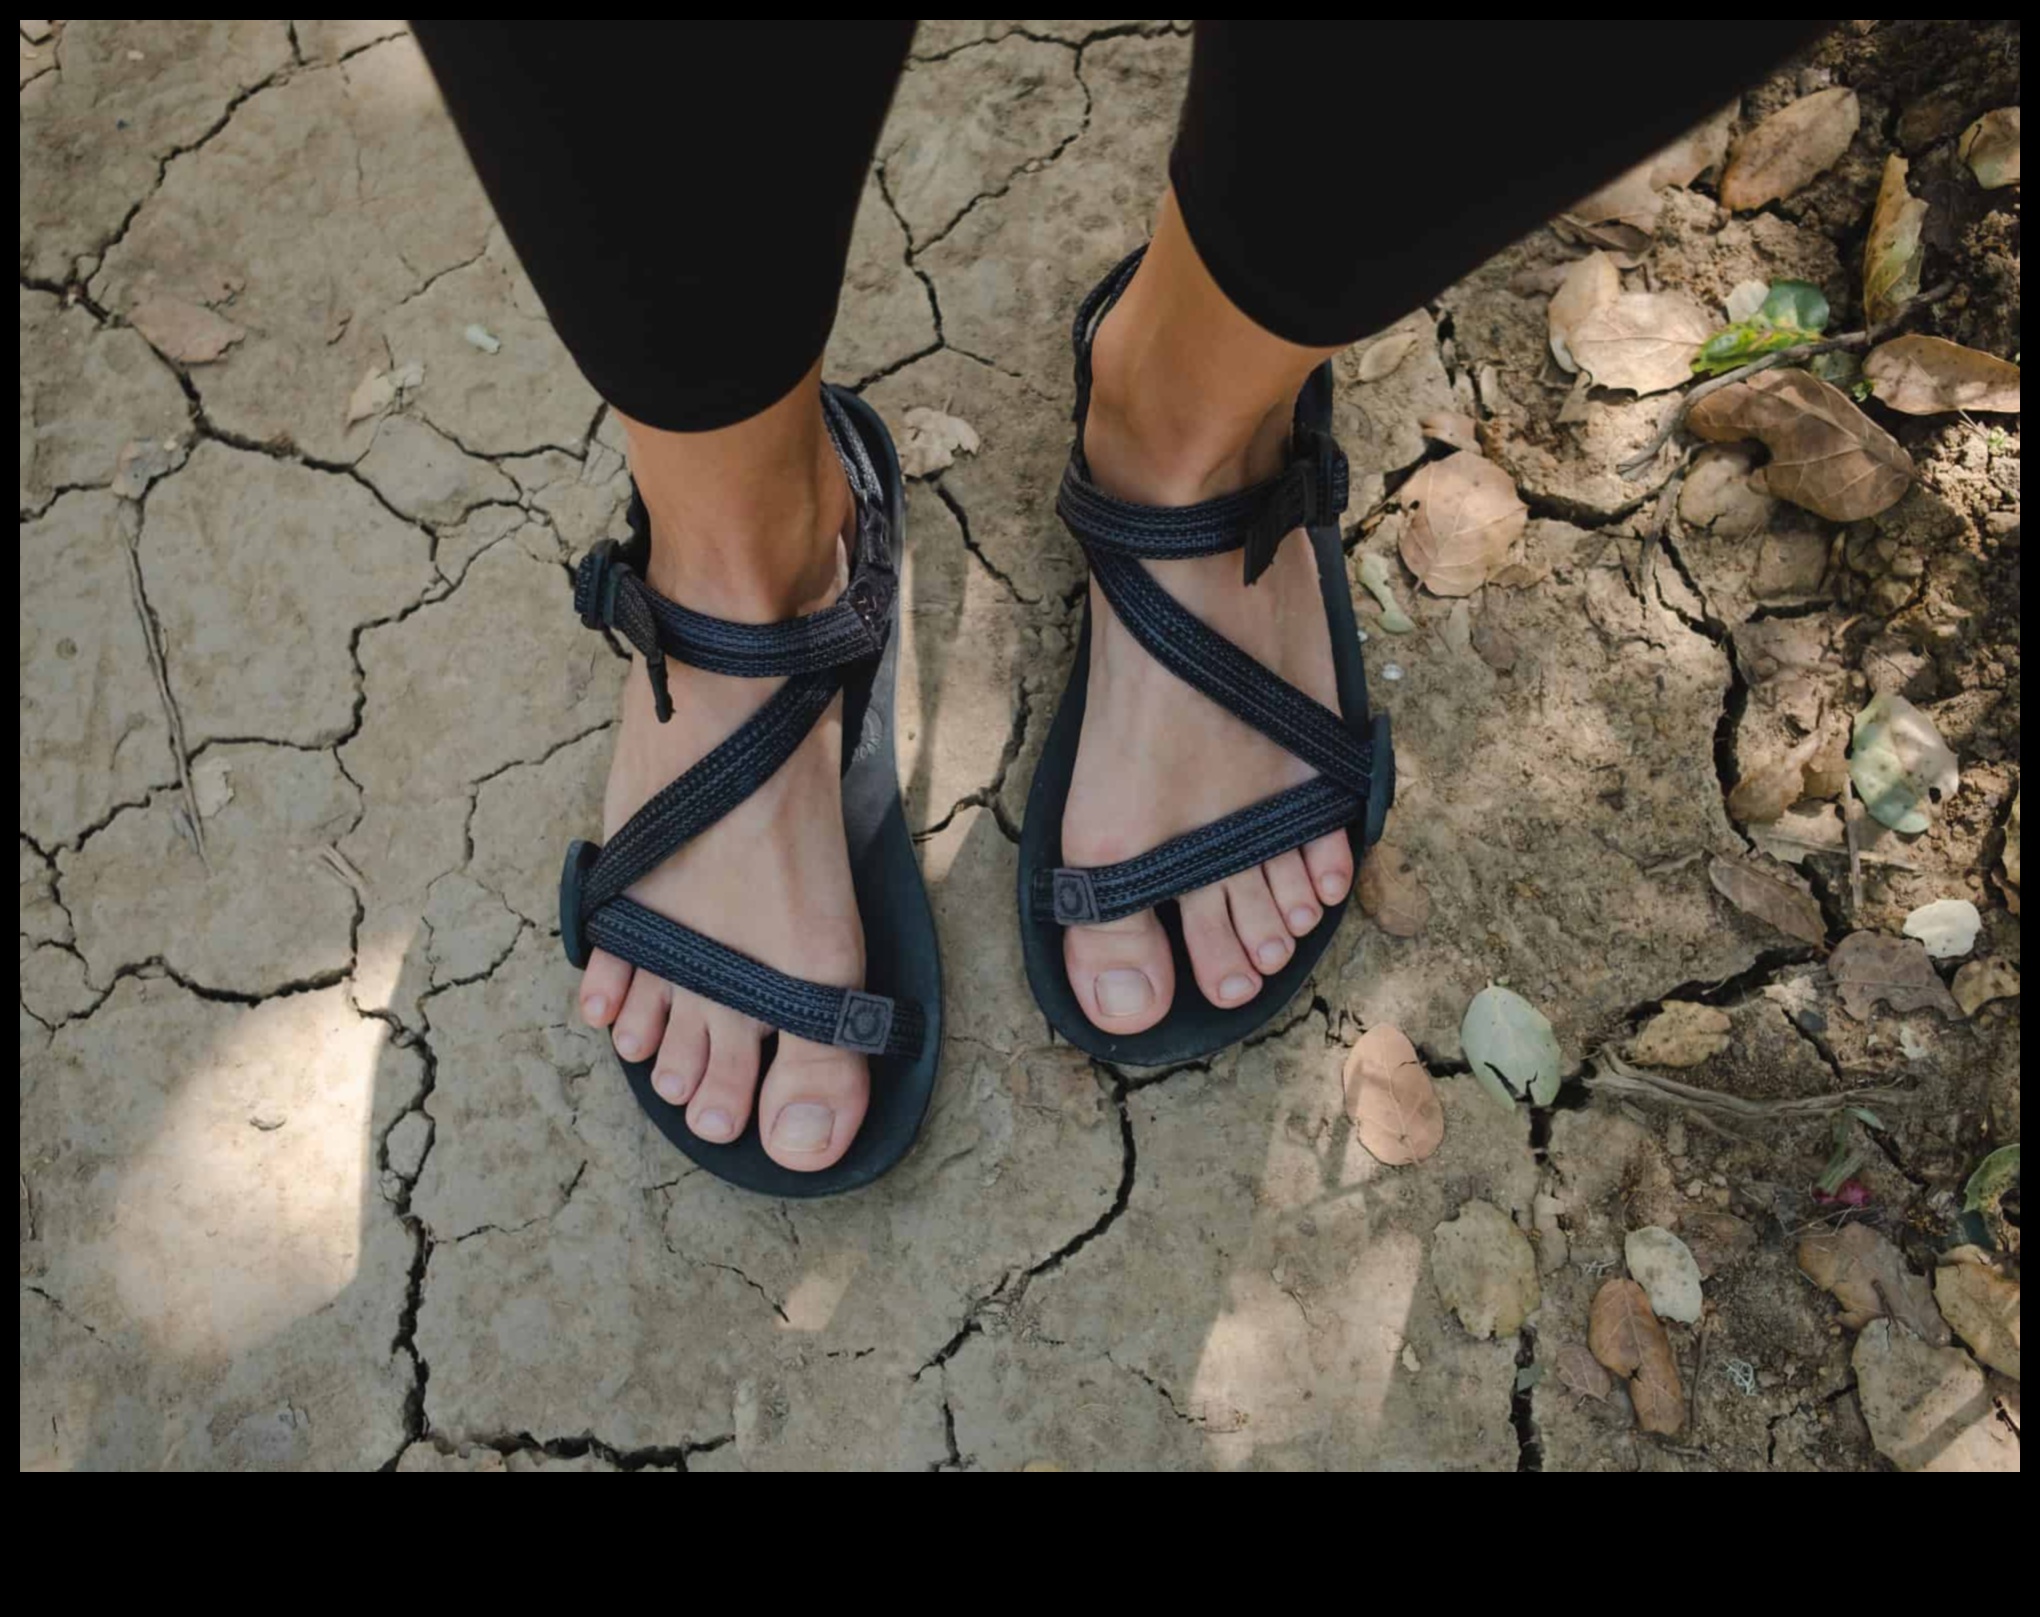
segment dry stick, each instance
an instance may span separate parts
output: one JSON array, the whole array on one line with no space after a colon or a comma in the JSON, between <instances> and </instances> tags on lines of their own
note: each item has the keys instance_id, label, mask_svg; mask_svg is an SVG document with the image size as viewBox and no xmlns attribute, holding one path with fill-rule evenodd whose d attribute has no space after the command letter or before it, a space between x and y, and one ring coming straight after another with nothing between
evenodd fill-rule
<instances>
[{"instance_id":1,"label":"dry stick","mask_svg":"<svg viewBox=\"0 0 2040 1617\"><path fill-rule=\"evenodd\" d=\"M1759 1118L1819 1115L1874 1101L1892 1107L1912 1104L1917 1098L1911 1091L1888 1086L1853 1090L1835 1094L1770 1101L1756 1101L1708 1090L1635 1067L1605 1046L1592 1055L1597 1074L1584 1080L1588 1089L1648 1095L1676 1101L1702 1111L1713 1110L1740 1117Z\"/></svg>"},{"instance_id":2,"label":"dry stick","mask_svg":"<svg viewBox=\"0 0 2040 1617\"><path fill-rule=\"evenodd\" d=\"M1845 775L1843 813L1849 871L1852 920L1862 912L1862 857L1860 824L1864 809L1854 789L1852 779Z\"/></svg>"},{"instance_id":3,"label":"dry stick","mask_svg":"<svg viewBox=\"0 0 2040 1617\"><path fill-rule=\"evenodd\" d=\"M138 508L130 502L122 502L121 524L132 601L141 628L151 672L164 709L169 738L175 754L177 770L194 847L209 876L212 870L206 846L199 806L189 766L189 757L181 716L168 681L167 664L157 628L146 599L138 552Z\"/></svg>"},{"instance_id":4,"label":"dry stick","mask_svg":"<svg viewBox=\"0 0 2040 1617\"><path fill-rule=\"evenodd\" d=\"M1646 449L1618 466L1618 471L1627 479L1651 462L1685 422L1693 406L1708 395L1767 370L1829 352L1870 346L1899 325L1912 313L1940 300L1954 290L1954 282L1945 283L1918 297L1896 316L1874 327L1829 339L1823 339L1774 352L1698 385L1682 396L1677 408L1670 413Z\"/></svg>"}]
</instances>

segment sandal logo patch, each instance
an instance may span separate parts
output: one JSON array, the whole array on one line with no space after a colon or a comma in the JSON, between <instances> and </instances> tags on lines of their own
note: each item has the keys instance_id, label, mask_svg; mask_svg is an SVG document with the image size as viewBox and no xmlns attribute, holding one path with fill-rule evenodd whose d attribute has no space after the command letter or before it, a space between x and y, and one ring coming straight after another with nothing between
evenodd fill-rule
<instances>
[{"instance_id":1,"label":"sandal logo patch","mask_svg":"<svg viewBox=\"0 0 2040 1617\"><path fill-rule=\"evenodd\" d=\"M1095 895L1089 873L1077 869L1059 868L1052 873L1052 899L1054 918L1062 926L1094 924L1100 919Z\"/></svg>"},{"instance_id":2,"label":"sandal logo patch","mask_svg":"<svg viewBox=\"0 0 2040 1617\"><path fill-rule=\"evenodd\" d=\"M873 1055L883 1053L891 1031L894 1009L891 998L846 990L833 1042L835 1046Z\"/></svg>"}]
</instances>

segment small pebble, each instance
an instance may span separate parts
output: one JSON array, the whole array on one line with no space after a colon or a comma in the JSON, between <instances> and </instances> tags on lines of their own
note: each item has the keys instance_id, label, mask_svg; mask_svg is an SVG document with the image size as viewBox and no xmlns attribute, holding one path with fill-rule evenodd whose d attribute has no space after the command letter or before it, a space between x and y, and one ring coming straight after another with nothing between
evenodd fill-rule
<instances>
[{"instance_id":1,"label":"small pebble","mask_svg":"<svg viewBox=\"0 0 2040 1617\"><path fill-rule=\"evenodd\" d=\"M1725 1210L1731 1206L1732 1200L1731 1192L1725 1188L1715 1188L1711 1194L1711 1198L1716 1206Z\"/></svg>"},{"instance_id":2,"label":"small pebble","mask_svg":"<svg viewBox=\"0 0 2040 1617\"><path fill-rule=\"evenodd\" d=\"M1690 1199L1699 1199L1704 1195L1707 1188L1704 1181L1696 1177L1685 1187L1685 1195Z\"/></svg>"},{"instance_id":3,"label":"small pebble","mask_svg":"<svg viewBox=\"0 0 2040 1617\"><path fill-rule=\"evenodd\" d=\"M1421 1370L1421 1362L1413 1346L1405 1343L1401 1356L1401 1360L1406 1370L1413 1375Z\"/></svg>"},{"instance_id":4,"label":"small pebble","mask_svg":"<svg viewBox=\"0 0 2040 1617\"><path fill-rule=\"evenodd\" d=\"M1389 662L1384 664L1381 670L1381 677L1386 681L1393 682L1400 681L1404 676L1404 670L1398 663Z\"/></svg>"},{"instance_id":5,"label":"small pebble","mask_svg":"<svg viewBox=\"0 0 2040 1617\"><path fill-rule=\"evenodd\" d=\"M1710 1174L1709 1179L1714 1186L1725 1187L1728 1183L1726 1175L1718 1171Z\"/></svg>"},{"instance_id":6,"label":"small pebble","mask_svg":"<svg viewBox=\"0 0 2040 1617\"><path fill-rule=\"evenodd\" d=\"M500 340L479 323L467 325L463 334L465 340L471 345L484 352L493 354L499 351L502 346Z\"/></svg>"}]
</instances>

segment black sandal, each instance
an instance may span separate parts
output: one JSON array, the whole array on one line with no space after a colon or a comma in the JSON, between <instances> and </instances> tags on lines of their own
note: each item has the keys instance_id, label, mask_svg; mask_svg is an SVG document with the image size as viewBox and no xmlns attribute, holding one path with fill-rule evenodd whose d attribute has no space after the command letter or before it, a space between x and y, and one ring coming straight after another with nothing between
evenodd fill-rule
<instances>
[{"instance_id":1,"label":"black sandal","mask_svg":"<svg viewBox=\"0 0 2040 1617\"><path fill-rule=\"evenodd\" d=\"M1212 1005L1196 990L1174 899L1344 827L1354 840L1356 860L1378 839L1395 787L1387 715L1371 715L1337 519L1348 496L1346 459L1331 435L1331 368L1320 366L1298 395L1287 468L1278 476L1233 494L1181 508L1150 507L1116 499L1094 486L1083 451L1095 331L1134 275L1144 247L1125 259L1085 298L1075 318L1076 442L1057 497L1057 512L1081 545L1112 609L1145 651L1182 680L1317 770L1317 777L1114 865L1082 869L1062 864L1061 825L1085 710L1091 625L1088 602L1073 669L1031 786L1019 851L1019 897L1024 957L1032 991L1055 1031L1094 1057L1132 1065L1157 1066L1204 1057L1251 1034L1277 1015L1309 977L1335 932L1346 902L1325 906L1326 916L1252 1000L1231 1010ZM1245 584L1254 584L1287 534L1303 526L1315 551L1344 717L1280 679L1178 604L1141 563L1245 549ZM1109 921L1158 906L1175 957L1178 989L1165 1019L1137 1036L1111 1036L1087 1019L1069 982L1063 957L1063 928Z\"/></svg>"},{"instance_id":2,"label":"black sandal","mask_svg":"<svg viewBox=\"0 0 2040 1617\"><path fill-rule=\"evenodd\" d=\"M862 1126L843 1158L812 1174L787 1170L765 1154L754 1115L743 1136L728 1145L703 1141L687 1128L683 1109L666 1101L651 1087L652 1062L619 1060L640 1104L663 1133L697 1164L745 1189L792 1197L827 1195L868 1184L901 1160L914 1142L932 1095L940 1046L940 971L934 923L900 800L893 745L899 566L904 540L904 496L896 452L880 417L852 393L824 387L824 419L856 500L857 540L849 584L837 603L812 615L766 626L710 618L659 596L643 582L650 549L648 514L633 490L629 540L595 545L576 571L575 606L585 625L614 630L644 659L660 723L671 717L665 657L727 675L786 678L781 690L730 737L649 801L603 846L575 840L567 855L560 892L561 938L570 963L584 968L593 946L780 1031L868 1056L872 1097ZM751 795L795 750L841 689L844 696L843 813L867 956L866 987L852 991L803 981L749 958L624 897L624 890Z\"/></svg>"}]
</instances>

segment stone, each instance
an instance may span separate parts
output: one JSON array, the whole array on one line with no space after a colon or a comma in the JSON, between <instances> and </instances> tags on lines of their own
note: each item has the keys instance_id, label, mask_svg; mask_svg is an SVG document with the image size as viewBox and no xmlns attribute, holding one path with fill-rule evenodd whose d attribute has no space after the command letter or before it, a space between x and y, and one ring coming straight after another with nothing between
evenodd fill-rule
<instances>
[{"instance_id":1,"label":"stone","mask_svg":"<svg viewBox=\"0 0 2040 1617\"><path fill-rule=\"evenodd\" d=\"M357 469L401 515L435 528L457 523L475 507L494 501L517 502L519 487L495 465L465 453L457 444L416 417L395 413L376 422L374 441Z\"/></svg>"},{"instance_id":2,"label":"stone","mask_svg":"<svg viewBox=\"0 0 2040 1617\"><path fill-rule=\"evenodd\" d=\"M1624 1241L1624 1257L1631 1278L1642 1286L1658 1319L1690 1324L1698 1323L1702 1310L1702 1276L1693 1254L1679 1237L1663 1227L1651 1226L1629 1232Z\"/></svg>"},{"instance_id":3,"label":"stone","mask_svg":"<svg viewBox=\"0 0 2040 1617\"><path fill-rule=\"evenodd\" d=\"M174 376L134 331L101 325L83 306L68 306L50 294L24 287L19 291L20 319L20 510L39 515L63 489L107 486L115 482L124 448L144 441L167 461L182 458L190 434L189 407Z\"/></svg>"},{"instance_id":4,"label":"stone","mask_svg":"<svg viewBox=\"0 0 2040 1617\"><path fill-rule=\"evenodd\" d=\"M1691 1001L1670 1001L1644 1025L1630 1044L1630 1059L1641 1067L1686 1068L1696 1066L1722 1051L1730 1042L1732 1023L1729 1016L1716 1008Z\"/></svg>"},{"instance_id":5,"label":"stone","mask_svg":"<svg viewBox=\"0 0 2040 1617\"><path fill-rule=\"evenodd\" d=\"M1876 1447L1902 1471L2018 1471L2020 1440L1997 1419L1984 1374L1961 1348L1929 1346L1902 1325L1878 1317L1863 1328L1851 1358L1857 1379L1857 1396Z\"/></svg>"},{"instance_id":6,"label":"stone","mask_svg":"<svg viewBox=\"0 0 2040 1617\"><path fill-rule=\"evenodd\" d=\"M276 993L287 985L343 973L351 962L356 895L319 857L351 827L360 812L360 795L330 753L248 743L210 748L204 757L224 769L232 784L232 797L202 821L207 849L203 862L189 839L181 790L159 790L143 808L123 811L79 850L58 856L67 902L76 924L78 945L94 980L107 985L122 967L159 958L178 976L204 988L258 996Z\"/></svg>"},{"instance_id":7,"label":"stone","mask_svg":"<svg viewBox=\"0 0 2040 1617\"><path fill-rule=\"evenodd\" d=\"M1905 936L1918 939L1924 944L1929 955L1937 959L1957 958L1970 952L1982 925L1982 918L1975 905L1967 899L1941 898L1916 908L1907 915L1902 929Z\"/></svg>"},{"instance_id":8,"label":"stone","mask_svg":"<svg viewBox=\"0 0 2040 1617\"><path fill-rule=\"evenodd\" d=\"M1503 1211L1482 1200L1465 1203L1455 1219L1439 1225L1433 1236L1431 1260L1433 1281L1441 1300L1456 1313L1464 1329L1479 1339L1513 1335L1538 1304L1537 1266L1528 1240Z\"/></svg>"},{"instance_id":9,"label":"stone","mask_svg":"<svg viewBox=\"0 0 2040 1617\"><path fill-rule=\"evenodd\" d=\"M1704 445L1694 457L1678 494L1678 517L1690 528L1706 529L1713 538L1732 541L1748 540L1764 531L1778 502L1753 479L1757 458L1748 444Z\"/></svg>"},{"instance_id":10,"label":"stone","mask_svg":"<svg viewBox=\"0 0 2040 1617\"><path fill-rule=\"evenodd\" d=\"M1965 1260L1943 1264L1935 1270L1934 1297L1949 1326L1980 1363L2016 1381L2020 1379L2020 1282L1975 1259L1973 1248L1965 1248L1952 1255Z\"/></svg>"},{"instance_id":11,"label":"stone","mask_svg":"<svg viewBox=\"0 0 2040 1617\"><path fill-rule=\"evenodd\" d=\"M866 182L853 230L835 324L824 357L824 375L831 381L858 387L937 345L936 309L930 293L907 263L907 233L888 204L875 175Z\"/></svg>"},{"instance_id":12,"label":"stone","mask_svg":"<svg viewBox=\"0 0 2040 1617\"><path fill-rule=\"evenodd\" d=\"M414 1241L369 1185L368 1142L414 1099L424 1077L418 1056L388 1044L386 1027L357 1015L338 986L245 1007L202 1000L160 976L125 979L92 1017L62 1029L24 1080L20 1169L34 1199L35 1229L23 1245L22 1357L23 1465L33 1469L373 1469L399 1452L413 1363L390 1345L399 1335ZM285 1113L288 1125L267 1131L248 1126L251 1114Z\"/></svg>"},{"instance_id":13,"label":"stone","mask_svg":"<svg viewBox=\"0 0 2040 1617\"><path fill-rule=\"evenodd\" d=\"M215 739L262 740L306 746L325 746L351 732L358 704L352 641L363 624L397 616L435 581L427 535L397 519L354 480L208 440L197 447L185 468L150 493L140 543L143 580L162 633L171 686L179 704L187 743L196 749Z\"/></svg>"},{"instance_id":14,"label":"stone","mask_svg":"<svg viewBox=\"0 0 2040 1617\"><path fill-rule=\"evenodd\" d=\"M44 849L76 839L121 805L143 801L150 789L177 779L166 721L150 666L149 647L130 580L128 552L134 509L106 493L79 492L62 495L42 514L19 528L20 648L19 731L19 829Z\"/></svg>"}]
</instances>

